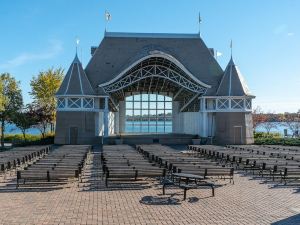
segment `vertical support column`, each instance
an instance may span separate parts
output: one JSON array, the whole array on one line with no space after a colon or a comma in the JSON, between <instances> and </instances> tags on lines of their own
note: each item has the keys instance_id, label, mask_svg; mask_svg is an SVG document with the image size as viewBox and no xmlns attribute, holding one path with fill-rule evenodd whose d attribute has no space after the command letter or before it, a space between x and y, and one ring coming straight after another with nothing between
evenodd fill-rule
<instances>
[{"instance_id":1,"label":"vertical support column","mask_svg":"<svg viewBox=\"0 0 300 225\"><path fill-rule=\"evenodd\" d=\"M201 137L207 137L208 135L208 114L206 110L205 99L206 98L200 98L200 114L201 120L200 118L201 123L200 134Z\"/></svg>"},{"instance_id":2,"label":"vertical support column","mask_svg":"<svg viewBox=\"0 0 300 225\"><path fill-rule=\"evenodd\" d=\"M104 124L104 137L108 137L109 132L108 121L109 123L108 118L109 111L108 106L108 97L105 97L105 101L104 114L104 120L103 118Z\"/></svg>"},{"instance_id":3,"label":"vertical support column","mask_svg":"<svg viewBox=\"0 0 300 225\"><path fill-rule=\"evenodd\" d=\"M125 133L125 129L126 117L126 112L125 105L126 105L125 101L120 101L119 104L119 132L120 134Z\"/></svg>"}]
</instances>

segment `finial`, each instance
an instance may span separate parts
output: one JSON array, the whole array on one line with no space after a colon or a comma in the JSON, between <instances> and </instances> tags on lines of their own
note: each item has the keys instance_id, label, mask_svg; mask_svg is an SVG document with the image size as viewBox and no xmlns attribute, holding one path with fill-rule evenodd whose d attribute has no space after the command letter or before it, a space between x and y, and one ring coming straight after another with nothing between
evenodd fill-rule
<instances>
[{"instance_id":1,"label":"finial","mask_svg":"<svg viewBox=\"0 0 300 225\"><path fill-rule=\"evenodd\" d=\"M231 60L232 58L232 53L233 45L232 38L230 43L231 55Z\"/></svg>"},{"instance_id":2,"label":"finial","mask_svg":"<svg viewBox=\"0 0 300 225\"><path fill-rule=\"evenodd\" d=\"M76 38L76 56L77 54L78 48L80 40L77 36Z\"/></svg>"},{"instance_id":3,"label":"finial","mask_svg":"<svg viewBox=\"0 0 300 225\"><path fill-rule=\"evenodd\" d=\"M105 12L105 22L106 20L105 25L105 32L106 34L107 26L108 23L111 19L111 15L106 9Z\"/></svg>"},{"instance_id":4,"label":"finial","mask_svg":"<svg viewBox=\"0 0 300 225\"><path fill-rule=\"evenodd\" d=\"M199 35L201 38L201 25L202 21L201 16L199 11L198 24L199 22Z\"/></svg>"}]
</instances>

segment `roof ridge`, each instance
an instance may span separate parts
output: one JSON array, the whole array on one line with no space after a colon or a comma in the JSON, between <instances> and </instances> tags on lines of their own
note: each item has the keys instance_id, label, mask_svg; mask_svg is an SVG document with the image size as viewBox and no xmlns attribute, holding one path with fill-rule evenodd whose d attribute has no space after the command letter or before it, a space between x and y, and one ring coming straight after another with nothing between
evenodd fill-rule
<instances>
[{"instance_id":1,"label":"roof ridge","mask_svg":"<svg viewBox=\"0 0 300 225\"><path fill-rule=\"evenodd\" d=\"M144 33L126 32L105 32L104 37L114 37L139 38L194 38L201 39L199 33Z\"/></svg>"}]
</instances>

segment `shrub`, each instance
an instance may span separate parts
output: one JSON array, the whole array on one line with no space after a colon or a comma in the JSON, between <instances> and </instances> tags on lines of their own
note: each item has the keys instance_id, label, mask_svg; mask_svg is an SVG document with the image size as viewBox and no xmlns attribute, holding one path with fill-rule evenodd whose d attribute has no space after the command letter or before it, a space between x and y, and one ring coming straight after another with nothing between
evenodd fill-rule
<instances>
[{"instance_id":1,"label":"shrub","mask_svg":"<svg viewBox=\"0 0 300 225\"><path fill-rule=\"evenodd\" d=\"M269 133L261 132L254 132L254 137L255 139L260 138L280 138L282 137L280 133L274 133L276 132L272 133L274 132L267 134Z\"/></svg>"},{"instance_id":2,"label":"shrub","mask_svg":"<svg viewBox=\"0 0 300 225\"><path fill-rule=\"evenodd\" d=\"M263 138L255 138L255 144L262 145L279 145L296 146L300 146L300 138L267 138L261 137Z\"/></svg>"},{"instance_id":3,"label":"shrub","mask_svg":"<svg viewBox=\"0 0 300 225\"><path fill-rule=\"evenodd\" d=\"M48 133L50 134L46 134L45 138L41 138L43 137L40 135L36 135L26 134L26 142L25 142L22 134L14 134L6 135L4 139L5 139L6 142L10 142L13 143L14 146L19 146L38 145L44 145L53 144L54 142L54 134Z\"/></svg>"}]
</instances>

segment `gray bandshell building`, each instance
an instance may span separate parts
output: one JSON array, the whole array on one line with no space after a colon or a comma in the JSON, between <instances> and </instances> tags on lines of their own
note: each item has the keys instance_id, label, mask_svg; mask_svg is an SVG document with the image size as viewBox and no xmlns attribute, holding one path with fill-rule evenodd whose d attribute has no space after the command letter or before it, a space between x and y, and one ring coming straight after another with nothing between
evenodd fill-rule
<instances>
[{"instance_id":1,"label":"gray bandshell building","mask_svg":"<svg viewBox=\"0 0 300 225\"><path fill-rule=\"evenodd\" d=\"M253 143L252 102L253 98L232 56L224 72L214 57L214 50L207 47L201 38L199 34L153 34L105 32L104 37L99 46L91 48L91 58L85 69L76 55L66 74L64 79L56 95L57 99L57 114L55 144L88 144L96 142L102 137L108 137L130 134L142 134L146 135L161 134L189 134L201 137L211 137L217 144L248 144Z\"/></svg>"}]
</instances>

